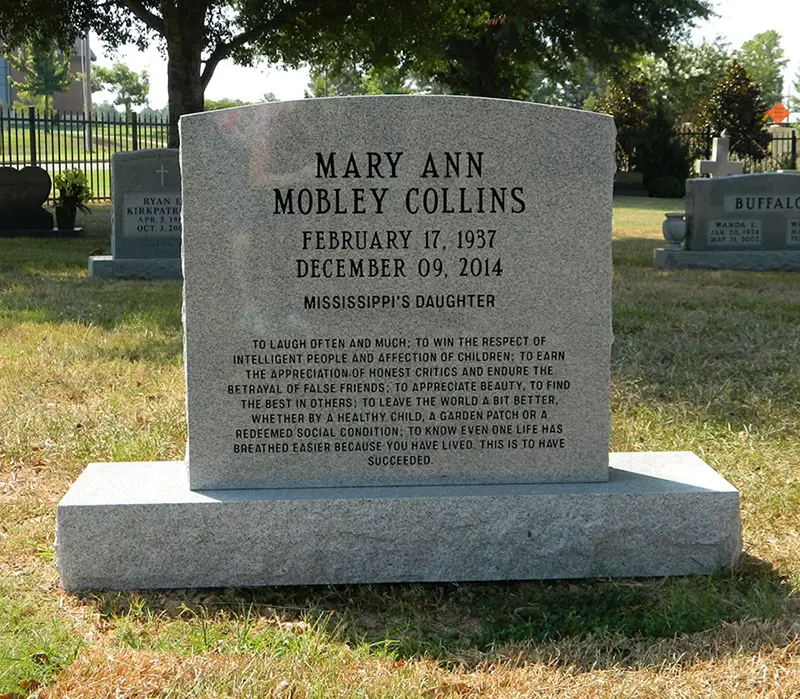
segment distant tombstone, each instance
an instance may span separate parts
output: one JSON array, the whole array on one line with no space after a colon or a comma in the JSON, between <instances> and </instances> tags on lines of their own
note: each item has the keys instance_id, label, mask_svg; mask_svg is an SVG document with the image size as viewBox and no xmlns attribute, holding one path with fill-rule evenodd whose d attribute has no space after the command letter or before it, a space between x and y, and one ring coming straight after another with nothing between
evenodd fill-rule
<instances>
[{"instance_id":1,"label":"distant tombstone","mask_svg":"<svg viewBox=\"0 0 800 699\"><path fill-rule=\"evenodd\" d=\"M98 277L151 279L181 279L181 176L177 149L152 149L114 154L111 165L112 215L112 256L92 256L89 261L89 276Z\"/></svg>"},{"instance_id":2,"label":"distant tombstone","mask_svg":"<svg viewBox=\"0 0 800 699\"><path fill-rule=\"evenodd\" d=\"M729 160L730 140L725 130L722 135L713 139L712 148L712 159L697 161L698 171L702 174L708 174L712 177L721 177L731 175L743 174L743 163L739 162L733 162Z\"/></svg>"},{"instance_id":3,"label":"distant tombstone","mask_svg":"<svg viewBox=\"0 0 800 699\"><path fill-rule=\"evenodd\" d=\"M39 167L25 167L19 170L9 167L0 167L0 235L23 235L44 232L53 233L53 215L41 208L51 192L51 179L47 171Z\"/></svg>"},{"instance_id":4,"label":"distant tombstone","mask_svg":"<svg viewBox=\"0 0 800 699\"><path fill-rule=\"evenodd\" d=\"M683 250L657 250L654 259L657 267L671 269L688 267L697 268L759 270L800 270L800 174L786 172L744 175L713 179L691 179L687 181L686 206L686 238Z\"/></svg>"}]
</instances>

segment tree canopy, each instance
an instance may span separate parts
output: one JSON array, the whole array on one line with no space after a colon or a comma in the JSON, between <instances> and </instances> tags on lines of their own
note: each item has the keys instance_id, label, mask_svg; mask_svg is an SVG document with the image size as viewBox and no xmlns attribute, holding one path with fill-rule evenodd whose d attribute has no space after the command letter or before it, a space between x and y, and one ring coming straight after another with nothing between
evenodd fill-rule
<instances>
[{"instance_id":1,"label":"tree canopy","mask_svg":"<svg viewBox=\"0 0 800 699\"><path fill-rule=\"evenodd\" d=\"M149 89L149 77L146 70L140 74L121 63L117 62L110 69L99 66L91 68L91 87L93 92L104 90L108 90L115 93L114 105L124 105L126 116L130 116L133 105L142 106L147 104Z\"/></svg>"},{"instance_id":2,"label":"tree canopy","mask_svg":"<svg viewBox=\"0 0 800 699\"><path fill-rule=\"evenodd\" d=\"M219 62L228 58L247 65L260 55L275 63L329 65L335 60L347 60L362 66L409 68L446 86L451 92L516 98L525 97L532 64L555 76L570 62L584 56L600 66L619 66L635 54L648 51L661 53L695 20L710 15L710 0L574 0L567 5L557 0L365 0L355 3L349 0L156 0L16 0L0 5L0 34L11 44L33 37L58 38L65 46L91 27L108 45L159 43L167 57L170 128L170 145L177 145L177 121L181 114L203 110L203 94Z\"/></svg>"},{"instance_id":3,"label":"tree canopy","mask_svg":"<svg viewBox=\"0 0 800 699\"><path fill-rule=\"evenodd\" d=\"M10 79L12 86L17 88L18 106L41 106L46 114L50 112L50 101L55 93L67 90L73 78L69 69L69 57L59 50L54 44L46 45L39 41L29 41L24 49L20 49L8 56L10 64L23 74L23 80L17 81Z\"/></svg>"},{"instance_id":4,"label":"tree canopy","mask_svg":"<svg viewBox=\"0 0 800 699\"><path fill-rule=\"evenodd\" d=\"M730 147L732 152L742 157L750 157L757 160L765 158L769 136L764 127L768 106L762 94L760 85L753 80L742 63L734 59L729 65L723 77L712 90L707 102L706 117L707 123L717 135L726 130L730 137Z\"/></svg>"},{"instance_id":5,"label":"tree canopy","mask_svg":"<svg viewBox=\"0 0 800 699\"><path fill-rule=\"evenodd\" d=\"M596 70L623 71L628 64L644 53L663 54L686 33L694 20L709 17L711 4L705 0L639 0L635 2L619 2L615 0L574 0L567 4L554 0L523 2L516 0L490 0L480 5L486 19L476 34L449 35L444 42L442 55L418 68L418 72L430 76L454 93L523 99L529 98L536 87L531 80L532 71L537 68L550 84L558 83L578 66L592 65Z\"/></svg>"},{"instance_id":6,"label":"tree canopy","mask_svg":"<svg viewBox=\"0 0 800 699\"><path fill-rule=\"evenodd\" d=\"M756 35L750 40L744 42L736 57L744 66L754 81L760 85L765 101L771 106L782 99L784 82L783 77L783 71L788 63L781 45L781 36L777 31L772 30Z\"/></svg>"}]
</instances>

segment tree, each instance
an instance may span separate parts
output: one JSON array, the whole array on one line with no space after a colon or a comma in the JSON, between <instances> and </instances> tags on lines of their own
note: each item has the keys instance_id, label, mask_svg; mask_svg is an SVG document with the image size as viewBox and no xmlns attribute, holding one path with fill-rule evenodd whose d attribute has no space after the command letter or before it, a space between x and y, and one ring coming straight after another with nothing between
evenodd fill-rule
<instances>
[{"instance_id":1,"label":"tree","mask_svg":"<svg viewBox=\"0 0 800 699\"><path fill-rule=\"evenodd\" d=\"M116 97L114 101L114 105L124 105L126 118L130 118L133 105L140 106L146 106L149 92L149 77L146 70L140 74L121 63L117 62L110 69L99 66L93 68L91 72L91 88L93 92L105 90L115 93Z\"/></svg>"},{"instance_id":2,"label":"tree","mask_svg":"<svg viewBox=\"0 0 800 699\"><path fill-rule=\"evenodd\" d=\"M753 80L742 63L734 59L730 64L724 76L712 90L707 103L705 112L707 125L717 134L727 131L730 138L730 151L742 157L751 157L759 161L766 156L766 148L769 142L769 135L764 128L766 113L768 106L762 95L760 86Z\"/></svg>"},{"instance_id":3,"label":"tree","mask_svg":"<svg viewBox=\"0 0 800 699\"><path fill-rule=\"evenodd\" d=\"M793 89L794 93L791 98L789 107L791 111L795 112L800 111L800 68L799 66L797 72L795 76L795 81L793 84Z\"/></svg>"},{"instance_id":4,"label":"tree","mask_svg":"<svg viewBox=\"0 0 800 699\"><path fill-rule=\"evenodd\" d=\"M709 17L710 3L706 0L644 0L622 3L615 0L574 0L567 5L553 0L522 2L518 0L489 0L482 4L486 19L477 34L450 36L445 40L443 58L421 67L419 72L433 77L456 93L522 99L531 96L531 73L536 67L555 82L569 77L569 67L580 61L586 61L598 70L622 71L631 60L644 53L664 54L686 32L693 19Z\"/></svg>"},{"instance_id":5,"label":"tree","mask_svg":"<svg viewBox=\"0 0 800 699\"><path fill-rule=\"evenodd\" d=\"M685 193L685 181L690 175L691 166L688 148L681 142L676 133L673 113L671 107L661 100L657 100L649 114L644 127L639 133L633 158L636 171L643 173L643 184L651 196L660 197L683 197Z\"/></svg>"},{"instance_id":6,"label":"tree","mask_svg":"<svg viewBox=\"0 0 800 699\"><path fill-rule=\"evenodd\" d=\"M272 91L265 93L262 98L263 103L264 102L276 102L280 101L275 95Z\"/></svg>"},{"instance_id":7,"label":"tree","mask_svg":"<svg viewBox=\"0 0 800 699\"><path fill-rule=\"evenodd\" d=\"M105 101L99 104L93 102L91 111L93 119L94 118L112 121L119 121L121 117L120 113L113 104L107 101Z\"/></svg>"},{"instance_id":8,"label":"tree","mask_svg":"<svg viewBox=\"0 0 800 699\"><path fill-rule=\"evenodd\" d=\"M166 106L159 109L154 109L147 106L140 110L139 115L140 119L145 119L162 121L168 118L168 110Z\"/></svg>"},{"instance_id":9,"label":"tree","mask_svg":"<svg viewBox=\"0 0 800 699\"><path fill-rule=\"evenodd\" d=\"M687 43L676 44L662 57L657 57L651 54L644 57L637 62L637 70L642 77L651 87L653 97L669 110L676 123L692 125L698 127L703 123L705 104L714 86L721 80L732 57L730 46L718 37L712 42L704 42L698 46Z\"/></svg>"},{"instance_id":10,"label":"tree","mask_svg":"<svg viewBox=\"0 0 800 699\"><path fill-rule=\"evenodd\" d=\"M36 106L41 103L46 114L50 113L50 102L55 92L62 92L68 89L72 77L69 70L69 57L60 51L53 45L46 46L38 42L29 42L27 47L9 55L9 63L24 76L22 82L9 79L12 86L16 88L19 100L18 108L29 105Z\"/></svg>"},{"instance_id":11,"label":"tree","mask_svg":"<svg viewBox=\"0 0 800 699\"><path fill-rule=\"evenodd\" d=\"M295 66L302 62L326 63L336 56L350 55L358 62L381 66L398 64L401 56L420 55L436 50L441 34L456 34L476 15L473 7L481 5L481 0L363 0L357 3L347 0L235 0L75 0L18 0L0 3L0 35L11 44L36 36L58 37L64 47L91 28L111 47L131 42L142 48L156 40L166 53L169 106L169 145L178 146L178 118L183 114L203 111L204 92L221 60L230 59L249 66L259 54L269 60Z\"/></svg>"},{"instance_id":12,"label":"tree","mask_svg":"<svg viewBox=\"0 0 800 699\"><path fill-rule=\"evenodd\" d=\"M305 98L339 96L382 94L409 94L413 91L409 85L410 79L406 71L397 66L383 68L373 67L366 68L352 63L337 62L327 66L313 66L310 72L310 80L304 94Z\"/></svg>"},{"instance_id":13,"label":"tree","mask_svg":"<svg viewBox=\"0 0 800 699\"><path fill-rule=\"evenodd\" d=\"M204 111L211 111L230 108L247 105L251 103L236 99L223 98L219 100L212 100L206 99L204 102Z\"/></svg>"},{"instance_id":14,"label":"tree","mask_svg":"<svg viewBox=\"0 0 800 699\"><path fill-rule=\"evenodd\" d=\"M784 82L782 74L788 62L781 44L781 36L777 31L771 30L755 35L751 40L744 42L737 54L738 59L745 67L752 78L760 87L765 100L770 107L782 99Z\"/></svg>"},{"instance_id":15,"label":"tree","mask_svg":"<svg viewBox=\"0 0 800 699\"><path fill-rule=\"evenodd\" d=\"M652 105L649 86L641 79L629 78L624 82L612 83L597 104L597 111L612 115L617 129L616 155L618 169L625 171L632 169L634 152L651 115Z\"/></svg>"},{"instance_id":16,"label":"tree","mask_svg":"<svg viewBox=\"0 0 800 699\"><path fill-rule=\"evenodd\" d=\"M562 75L556 78L550 76L540 68L534 68L531 74L529 94L528 100L542 103L579 109L586 108L587 104L592 107L589 111L596 111L596 102L599 94L603 93L607 81L605 76L597 72L595 68L583 59L572 63Z\"/></svg>"},{"instance_id":17,"label":"tree","mask_svg":"<svg viewBox=\"0 0 800 699\"><path fill-rule=\"evenodd\" d=\"M259 55L294 66L303 61L322 66L343 55L358 65L416 67L415 74L437 78L454 92L510 97L523 95L532 62L553 73L582 54L602 65L619 64L635 53L665 50L693 19L708 17L710 0L642 0L620 3L615 0L573 0L566 12L563 3L551 0L363 0L356 3L348 0L162 0L16 0L0 4L0 33L11 43L32 35L58 36L67 43L91 27L112 47L130 41L141 46L158 40L166 52L170 119L169 143L178 144L177 122L181 114L202 111L204 92L220 61L228 58L247 65Z\"/></svg>"}]
</instances>

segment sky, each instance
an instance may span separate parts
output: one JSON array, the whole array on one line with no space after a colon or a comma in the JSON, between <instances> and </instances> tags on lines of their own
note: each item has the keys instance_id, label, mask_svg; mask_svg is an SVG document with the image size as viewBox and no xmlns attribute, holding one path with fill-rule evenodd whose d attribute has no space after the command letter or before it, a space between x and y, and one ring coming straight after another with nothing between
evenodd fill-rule
<instances>
[{"instance_id":1,"label":"sky","mask_svg":"<svg viewBox=\"0 0 800 699\"><path fill-rule=\"evenodd\" d=\"M789 90L800 67L800 44L792 34L800 25L800 3L769 4L751 0L716 0L715 5L717 16L697 26L691 36L695 44L721 36L734 48L739 48L743 42L762 32L774 29L781 34L784 52L789 61L785 74L785 91ZM272 92L280 100L302 99L308 83L308 70L285 70L265 63L253 68L244 68L224 61L218 67L206 91L206 99L238 99L248 102L260 101L265 93ZM97 65L109 66L117 59L137 71L148 70L150 77L150 107L161 108L167 104L166 61L154 47L142 52L129 48L119 49L115 55L109 54L96 38L92 38L92 49L98 57ZM95 93L92 100L96 103L111 99L110 93Z\"/></svg>"}]
</instances>

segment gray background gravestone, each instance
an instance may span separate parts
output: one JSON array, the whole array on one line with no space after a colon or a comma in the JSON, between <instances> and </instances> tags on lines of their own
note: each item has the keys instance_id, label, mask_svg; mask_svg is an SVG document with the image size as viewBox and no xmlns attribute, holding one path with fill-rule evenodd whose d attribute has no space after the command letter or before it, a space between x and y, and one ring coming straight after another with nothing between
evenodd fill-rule
<instances>
[{"instance_id":1,"label":"gray background gravestone","mask_svg":"<svg viewBox=\"0 0 800 699\"><path fill-rule=\"evenodd\" d=\"M510 102L375 99L361 103L354 113L346 101L324 101L270 111L238 110L217 121L185 121L182 136L186 232L184 243L186 347L190 477L195 488L599 481L607 479L609 424L608 390L611 337L611 239L612 121L579 112L569 113L578 142L553 137L564 125L564 112L540 109L533 129L529 112ZM589 131L604 145L589 148Z\"/></svg>"},{"instance_id":2,"label":"gray background gravestone","mask_svg":"<svg viewBox=\"0 0 800 699\"><path fill-rule=\"evenodd\" d=\"M800 238L796 234L800 226L800 175L787 173L764 173L708 179L692 179L687 182L686 208L687 214L687 231L686 248L690 250L800 250Z\"/></svg>"},{"instance_id":3,"label":"gray background gravestone","mask_svg":"<svg viewBox=\"0 0 800 699\"><path fill-rule=\"evenodd\" d=\"M52 181L47 171L39 167L25 167L19 170L9 167L0 167L0 234L43 232L53 233L53 215L42 207L50 193Z\"/></svg>"},{"instance_id":4,"label":"gray background gravestone","mask_svg":"<svg viewBox=\"0 0 800 699\"><path fill-rule=\"evenodd\" d=\"M186 462L90 464L59 505L56 542L58 571L67 589L394 582L707 573L734 564L740 549L738 492L692 453L618 454L607 455L610 346L610 235L614 132L609 116L503 100L441 96L325 99L260 105L181 118L184 211L184 329L189 440Z\"/></svg>"},{"instance_id":5,"label":"gray background gravestone","mask_svg":"<svg viewBox=\"0 0 800 699\"><path fill-rule=\"evenodd\" d=\"M800 173L776 172L687 180L686 207L687 232L684 250L657 250L654 258L656 266L668 268L694 267L701 268L723 268L749 270L800 269Z\"/></svg>"},{"instance_id":6,"label":"gray background gravestone","mask_svg":"<svg viewBox=\"0 0 800 699\"><path fill-rule=\"evenodd\" d=\"M181 182L178 149L152 149L113 154L111 166L112 215L112 256L90 258L90 276L148 278L180 278L181 232L180 218L181 206Z\"/></svg>"}]
</instances>

